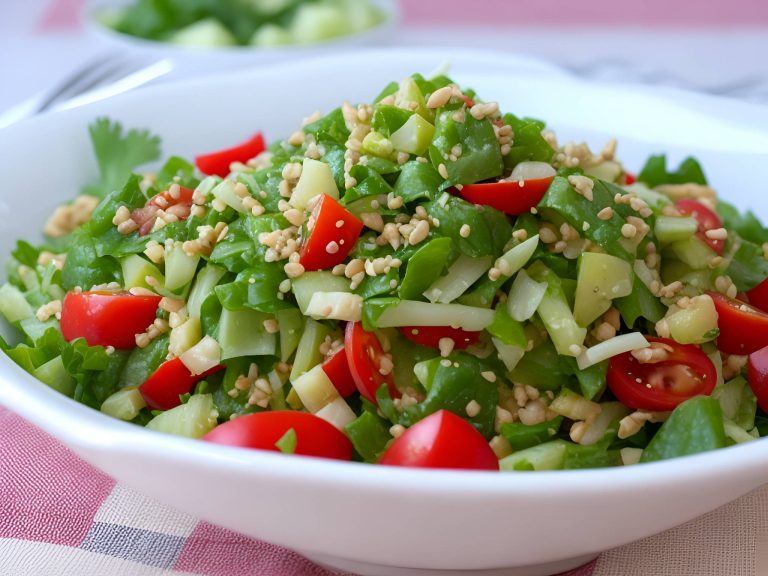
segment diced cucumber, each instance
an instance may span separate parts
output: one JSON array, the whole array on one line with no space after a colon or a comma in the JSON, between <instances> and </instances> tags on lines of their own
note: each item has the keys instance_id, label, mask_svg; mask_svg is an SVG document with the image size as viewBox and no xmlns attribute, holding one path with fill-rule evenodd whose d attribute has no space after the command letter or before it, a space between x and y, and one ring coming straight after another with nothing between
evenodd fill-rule
<instances>
[{"instance_id":1,"label":"diced cucumber","mask_svg":"<svg viewBox=\"0 0 768 576\"><path fill-rule=\"evenodd\" d=\"M632 266L627 261L608 254L592 252L587 252L580 255L574 310L573 315L578 325L586 327L599 317L610 308L612 300L629 295L632 291L633 273Z\"/></svg>"},{"instance_id":2,"label":"diced cucumber","mask_svg":"<svg viewBox=\"0 0 768 576\"><path fill-rule=\"evenodd\" d=\"M184 323L172 329L170 333L169 352L175 356L179 356L197 344L202 338L202 330L201 323L199 318L189 317Z\"/></svg>"},{"instance_id":3,"label":"diced cucumber","mask_svg":"<svg viewBox=\"0 0 768 576\"><path fill-rule=\"evenodd\" d=\"M594 444L601 440L612 423L624 417L629 414L630 410L625 406L619 402L604 402L600 404L600 412L591 424L578 443L585 446Z\"/></svg>"},{"instance_id":4,"label":"diced cucumber","mask_svg":"<svg viewBox=\"0 0 768 576\"><path fill-rule=\"evenodd\" d=\"M639 464L643 451L641 448L626 447L621 449L620 448L620 453L623 465L627 466L632 465Z\"/></svg>"},{"instance_id":5,"label":"diced cucumber","mask_svg":"<svg viewBox=\"0 0 768 576\"><path fill-rule=\"evenodd\" d=\"M22 292L13 285L6 283L0 289L0 312L11 324L26 319L35 317L35 312L25 298Z\"/></svg>"},{"instance_id":6,"label":"diced cucumber","mask_svg":"<svg viewBox=\"0 0 768 576\"><path fill-rule=\"evenodd\" d=\"M356 419L355 413L343 398L338 396L315 413L316 416L328 422L341 431L345 432L345 427Z\"/></svg>"},{"instance_id":7,"label":"diced cucumber","mask_svg":"<svg viewBox=\"0 0 768 576\"><path fill-rule=\"evenodd\" d=\"M290 32L281 26L271 23L267 23L258 28L249 41L251 45L262 47L272 47L292 44L294 40Z\"/></svg>"},{"instance_id":8,"label":"diced cucumber","mask_svg":"<svg viewBox=\"0 0 768 576\"><path fill-rule=\"evenodd\" d=\"M71 397L74 392L76 382L68 373L65 367L61 355L56 357L40 366L34 370L33 374L36 378L64 395Z\"/></svg>"},{"instance_id":9,"label":"diced cucumber","mask_svg":"<svg viewBox=\"0 0 768 576\"><path fill-rule=\"evenodd\" d=\"M120 420L129 421L133 420L146 405L145 400L137 388L130 387L119 390L111 395L102 403L101 410L102 412Z\"/></svg>"},{"instance_id":10,"label":"diced cucumber","mask_svg":"<svg viewBox=\"0 0 768 576\"><path fill-rule=\"evenodd\" d=\"M413 77L409 76L400 81L397 92L395 94L396 104L412 103L416 104L415 112L423 118L431 122L434 122L434 111L426 108L425 98L418 84ZM430 136L429 140L431 144L432 137Z\"/></svg>"},{"instance_id":11,"label":"diced cucumber","mask_svg":"<svg viewBox=\"0 0 768 576\"><path fill-rule=\"evenodd\" d=\"M529 274L535 281L547 283L547 289L537 309L538 314L542 321L558 353L567 356L576 356L581 352L583 343L587 333L586 329L578 325L572 313L560 278L551 270L538 261L529 268Z\"/></svg>"},{"instance_id":12,"label":"diced cucumber","mask_svg":"<svg viewBox=\"0 0 768 576\"><path fill-rule=\"evenodd\" d=\"M669 244L674 242L688 239L695 234L698 228L698 223L694 217L683 217L665 216L661 215L656 218L654 232L658 240L662 244Z\"/></svg>"},{"instance_id":13,"label":"diced cucumber","mask_svg":"<svg viewBox=\"0 0 768 576\"><path fill-rule=\"evenodd\" d=\"M411 115L403 126L402 126L390 136L390 140L396 150L410 154L421 155L425 153L431 144L435 131L435 126L418 114Z\"/></svg>"},{"instance_id":14,"label":"diced cucumber","mask_svg":"<svg viewBox=\"0 0 768 576\"><path fill-rule=\"evenodd\" d=\"M121 260L121 264L124 282L124 288L127 290L133 288L142 288L152 290L156 290L157 286L153 286L146 281L147 277L152 278L157 282L159 286L164 286L165 281L163 275L156 266L147 260L136 254L133 254Z\"/></svg>"},{"instance_id":15,"label":"diced cucumber","mask_svg":"<svg viewBox=\"0 0 768 576\"><path fill-rule=\"evenodd\" d=\"M486 309L456 304L447 304L431 303L407 300L402 300L397 304L388 308L382 312L376 323L378 328L406 326L450 326L459 328L469 331L481 331L494 322L495 311Z\"/></svg>"},{"instance_id":16,"label":"diced cucumber","mask_svg":"<svg viewBox=\"0 0 768 576\"><path fill-rule=\"evenodd\" d=\"M534 315L542 300L547 290L547 283L543 282L537 282L530 278L524 270L520 270L516 276L509 293L506 304L508 314L515 320L519 322L527 321Z\"/></svg>"},{"instance_id":17,"label":"diced cucumber","mask_svg":"<svg viewBox=\"0 0 768 576\"><path fill-rule=\"evenodd\" d=\"M223 202L228 206L241 213L251 213L243 204L243 198L238 195L235 190L235 183L231 180L227 179L220 182L213 188L212 193L215 198Z\"/></svg>"},{"instance_id":18,"label":"diced cucumber","mask_svg":"<svg viewBox=\"0 0 768 576\"><path fill-rule=\"evenodd\" d=\"M665 206L673 204L671 200L667 195L654 191L644 184L640 182L636 182L632 184L624 187L628 192L634 192L638 197L646 202L653 210L658 211L660 210Z\"/></svg>"},{"instance_id":19,"label":"diced cucumber","mask_svg":"<svg viewBox=\"0 0 768 576\"><path fill-rule=\"evenodd\" d=\"M214 18L206 18L183 28L172 34L167 40L171 43L185 46L208 47L213 47L232 46L238 43L230 31L220 22Z\"/></svg>"},{"instance_id":20,"label":"diced cucumber","mask_svg":"<svg viewBox=\"0 0 768 576\"><path fill-rule=\"evenodd\" d=\"M594 178L598 178L607 182L616 182L623 171L621 164L612 160L606 160L596 165L585 168L584 174Z\"/></svg>"},{"instance_id":21,"label":"diced cucumber","mask_svg":"<svg viewBox=\"0 0 768 576\"><path fill-rule=\"evenodd\" d=\"M20 265L18 268L18 274L27 291L33 291L41 288L37 273L31 268L25 265Z\"/></svg>"},{"instance_id":22,"label":"diced cucumber","mask_svg":"<svg viewBox=\"0 0 768 576\"><path fill-rule=\"evenodd\" d=\"M509 372L513 371L525 353L525 349L514 345L505 344L496 338L492 338L492 342L498 353L499 358L500 358Z\"/></svg>"},{"instance_id":23,"label":"diced cucumber","mask_svg":"<svg viewBox=\"0 0 768 576\"><path fill-rule=\"evenodd\" d=\"M190 397L187 402L156 416L147 424L146 428L160 432L191 438L200 438L213 429L217 424L218 413L215 408L212 395L208 394L197 394Z\"/></svg>"},{"instance_id":24,"label":"diced cucumber","mask_svg":"<svg viewBox=\"0 0 768 576\"><path fill-rule=\"evenodd\" d=\"M413 372L420 384L424 387L427 392L430 390L432 382L439 366L440 358L434 358L422 361L415 364L413 368Z\"/></svg>"},{"instance_id":25,"label":"diced cucumber","mask_svg":"<svg viewBox=\"0 0 768 576\"><path fill-rule=\"evenodd\" d=\"M304 331L299 342L289 380L293 381L302 374L318 364L322 361L323 356L318 349L328 335L329 337L333 332L330 328L314 320L307 318L304 328Z\"/></svg>"},{"instance_id":26,"label":"diced cucumber","mask_svg":"<svg viewBox=\"0 0 768 576\"><path fill-rule=\"evenodd\" d=\"M358 32L368 29L378 24L382 19L382 15L373 2L354 0L341 0L340 4L351 29Z\"/></svg>"},{"instance_id":27,"label":"diced cucumber","mask_svg":"<svg viewBox=\"0 0 768 576\"><path fill-rule=\"evenodd\" d=\"M281 362L287 362L296 350L301 337L304 325L304 321L302 313L298 310L294 308L289 308L276 311L276 317L279 327L280 356Z\"/></svg>"},{"instance_id":28,"label":"diced cucumber","mask_svg":"<svg viewBox=\"0 0 768 576\"><path fill-rule=\"evenodd\" d=\"M301 3L296 10L290 25L291 35L296 43L309 43L318 42L347 34L351 31L349 25L341 8L337 6L312 2L314 3Z\"/></svg>"},{"instance_id":29,"label":"diced cucumber","mask_svg":"<svg viewBox=\"0 0 768 576\"><path fill-rule=\"evenodd\" d=\"M670 245L670 248L677 258L692 268L699 270L704 270L708 269L710 263L716 254L707 244L694 235L686 240L675 242Z\"/></svg>"},{"instance_id":30,"label":"diced cucumber","mask_svg":"<svg viewBox=\"0 0 768 576\"><path fill-rule=\"evenodd\" d=\"M312 296L309 304L306 310L306 315L318 319L342 320L343 321L354 322L361 321L362 313L363 298L359 295L346 292L315 292Z\"/></svg>"},{"instance_id":31,"label":"diced cucumber","mask_svg":"<svg viewBox=\"0 0 768 576\"><path fill-rule=\"evenodd\" d=\"M671 337L676 341L682 344L698 344L715 339L719 333L718 326L718 315L711 297L705 294L691 299L685 308L680 308L668 315L665 319L669 327Z\"/></svg>"},{"instance_id":32,"label":"diced cucumber","mask_svg":"<svg viewBox=\"0 0 768 576\"><path fill-rule=\"evenodd\" d=\"M505 275L511 277L526 265L535 252L539 242L539 235L534 235L521 243L511 248L496 261L495 266Z\"/></svg>"},{"instance_id":33,"label":"diced cucumber","mask_svg":"<svg viewBox=\"0 0 768 576\"><path fill-rule=\"evenodd\" d=\"M188 368L192 375L202 374L216 367L221 362L221 348L218 342L210 336L206 336L179 357L182 363Z\"/></svg>"},{"instance_id":34,"label":"diced cucumber","mask_svg":"<svg viewBox=\"0 0 768 576\"><path fill-rule=\"evenodd\" d=\"M304 407L312 413L316 413L337 398L339 398L339 393L323 369L321 364L317 364L310 370L291 380L294 389L298 395Z\"/></svg>"},{"instance_id":35,"label":"diced cucumber","mask_svg":"<svg viewBox=\"0 0 768 576\"><path fill-rule=\"evenodd\" d=\"M592 418L596 418L601 411L601 406L594 402L587 400L580 395L566 388L564 388L554 400L550 404L549 409L558 414L574 420L586 420Z\"/></svg>"},{"instance_id":36,"label":"diced cucumber","mask_svg":"<svg viewBox=\"0 0 768 576\"><path fill-rule=\"evenodd\" d=\"M182 242L176 242L171 250L166 252L165 261L165 288L175 292L185 287L191 282L195 275L200 258L200 254L192 255L187 254L182 248Z\"/></svg>"},{"instance_id":37,"label":"diced cucumber","mask_svg":"<svg viewBox=\"0 0 768 576\"><path fill-rule=\"evenodd\" d=\"M303 166L301 175L292 193L289 203L294 207L301 210L305 209L312 198L316 196L325 194L333 198L338 200L339 194L335 179L329 165L321 161L307 158L303 162Z\"/></svg>"},{"instance_id":38,"label":"diced cucumber","mask_svg":"<svg viewBox=\"0 0 768 576\"><path fill-rule=\"evenodd\" d=\"M268 314L249 309L245 309L234 311L223 309L219 325L219 342L222 348L222 360L238 357L247 356L254 356L275 355L277 347L277 335L268 333L264 327L264 322L272 317Z\"/></svg>"},{"instance_id":39,"label":"diced cucumber","mask_svg":"<svg viewBox=\"0 0 768 576\"><path fill-rule=\"evenodd\" d=\"M35 317L31 317L20 321L20 328L28 337L32 343L34 343L45 334L48 329L53 328L60 330L60 322L54 318L42 322Z\"/></svg>"},{"instance_id":40,"label":"diced cucumber","mask_svg":"<svg viewBox=\"0 0 768 576\"><path fill-rule=\"evenodd\" d=\"M207 264L198 274L187 301L187 310L190 317L199 319L201 307L206 298L213 292L215 287L224 275L227 269L211 264Z\"/></svg>"},{"instance_id":41,"label":"diced cucumber","mask_svg":"<svg viewBox=\"0 0 768 576\"><path fill-rule=\"evenodd\" d=\"M302 314L306 315L308 307L314 293L319 292L352 292L349 279L342 276L336 276L327 271L304 272L305 273L291 281L292 290Z\"/></svg>"},{"instance_id":42,"label":"diced cucumber","mask_svg":"<svg viewBox=\"0 0 768 576\"><path fill-rule=\"evenodd\" d=\"M726 436L735 442L738 443L748 442L757 439L745 430L728 419L724 417L724 431Z\"/></svg>"},{"instance_id":43,"label":"diced cucumber","mask_svg":"<svg viewBox=\"0 0 768 576\"><path fill-rule=\"evenodd\" d=\"M449 268L447 274L437 279L423 294L430 302L450 303L466 292L467 289L471 286L490 269L493 260L492 256L473 258L462 254Z\"/></svg>"},{"instance_id":44,"label":"diced cucumber","mask_svg":"<svg viewBox=\"0 0 768 576\"><path fill-rule=\"evenodd\" d=\"M756 398L746 380L742 376L738 376L725 383L717 386L711 396L719 400L724 417L731 421L736 425L746 430L751 430L754 426L757 407Z\"/></svg>"},{"instance_id":45,"label":"diced cucumber","mask_svg":"<svg viewBox=\"0 0 768 576\"><path fill-rule=\"evenodd\" d=\"M532 468L537 471L546 470L557 470L562 469L568 444L565 440L555 440L550 442L546 442L514 453L504 458L499 462L500 470L512 472L519 471L526 471Z\"/></svg>"},{"instance_id":46,"label":"diced cucumber","mask_svg":"<svg viewBox=\"0 0 768 576\"><path fill-rule=\"evenodd\" d=\"M370 131L364 138L362 144L362 151L367 154L383 158L390 158L394 150L394 145L387 137L376 131Z\"/></svg>"}]
</instances>

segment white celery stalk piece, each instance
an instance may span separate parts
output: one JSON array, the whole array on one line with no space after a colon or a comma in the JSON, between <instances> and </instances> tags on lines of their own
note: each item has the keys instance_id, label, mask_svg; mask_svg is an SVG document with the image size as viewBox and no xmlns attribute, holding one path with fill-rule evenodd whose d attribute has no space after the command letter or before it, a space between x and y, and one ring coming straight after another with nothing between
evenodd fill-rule
<instances>
[{"instance_id":1,"label":"white celery stalk piece","mask_svg":"<svg viewBox=\"0 0 768 576\"><path fill-rule=\"evenodd\" d=\"M479 258L473 258L462 254L450 267L446 275L437 279L423 294L430 302L449 303L463 294L491 267L492 257L488 256Z\"/></svg>"},{"instance_id":2,"label":"white celery stalk piece","mask_svg":"<svg viewBox=\"0 0 768 576\"><path fill-rule=\"evenodd\" d=\"M494 322L495 310L480 308L457 304L451 304L431 303L407 300L402 300L401 302L385 310L381 315L376 323L378 328L406 326L450 326L469 331L481 331Z\"/></svg>"},{"instance_id":3,"label":"white celery stalk piece","mask_svg":"<svg viewBox=\"0 0 768 576\"><path fill-rule=\"evenodd\" d=\"M520 270L517 274L509 292L506 304L509 315L515 320L519 322L523 322L529 320L535 313L545 295L547 288L547 284L543 282L538 282L532 279L524 270Z\"/></svg>"},{"instance_id":4,"label":"white celery stalk piece","mask_svg":"<svg viewBox=\"0 0 768 576\"><path fill-rule=\"evenodd\" d=\"M649 342L646 339L640 332L633 332L617 336L586 349L576 358L578 367L583 370L593 365L617 355L636 349L644 348L650 346Z\"/></svg>"},{"instance_id":5,"label":"white celery stalk piece","mask_svg":"<svg viewBox=\"0 0 768 576\"><path fill-rule=\"evenodd\" d=\"M305 312L309 316L316 319L326 319L339 320L351 322L361 321L362 313L363 298L359 295L345 292L315 292L312 296Z\"/></svg>"}]
</instances>

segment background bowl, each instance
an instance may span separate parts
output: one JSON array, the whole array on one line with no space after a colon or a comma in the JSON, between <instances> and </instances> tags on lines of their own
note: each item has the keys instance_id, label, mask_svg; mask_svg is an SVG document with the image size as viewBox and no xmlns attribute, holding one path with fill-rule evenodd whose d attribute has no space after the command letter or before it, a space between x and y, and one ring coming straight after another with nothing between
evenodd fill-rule
<instances>
[{"instance_id":1,"label":"background bowl","mask_svg":"<svg viewBox=\"0 0 768 576\"><path fill-rule=\"evenodd\" d=\"M119 32L103 23L99 17L104 11L127 4L133 3L133 0L115 0L108 2L100 2L87 8L82 17L88 34L94 37L104 45L124 53L132 53L151 59L171 59L177 76L214 73L256 65L273 64L293 59L318 56L365 46L385 45L389 43L399 24L400 16L399 3L395 0L370 0L380 11L383 17L380 23L366 30L356 33L337 37L319 42L271 47L241 46L222 46L218 47L188 46L147 39Z\"/></svg>"},{"instance_id":2,"label":"background bowl","mask_svg":"<svg viewBox=\"0 0 768 576\"><path fill-rule=\"evenodd\" d=\"M475 574L545 575L580 565L602 551L675 526L734 499L768 480L768 441L761 440L700 455L626 468L513 474L398 469L260 453L162 435L112 419L53 392L3 356L0 360L0 401L67 444L82 457L128 485L177 508L229 528L294 549L328 566L374 575ZM691 152L701 159L712 184L728 199L768 217L767 199L754 193L755 170L768 160L768 111L760 107L679 92L662 92L582 83L522 58L483 52L388 50L346 54L253 71L149 88L90 106L40 117L0 131L0 258L4 259L17 238L35 239L49 211L96 175L86 128L96 116L107 114L130 127L146 127L162 136L164 151L188 156L239 141L261 128L271 140L291 133L315 108L326 112L344 100L369 101L385 83L417 71L426 73L450 59L455 79L514 113L544 117L563 139L580 137L599 148L611 134L620 137L619 153L630 170L636 170L648 154L667 150L674 162ZM343 68L357 71L342 82L328 82Z\"/></svg>"}]
</instances>

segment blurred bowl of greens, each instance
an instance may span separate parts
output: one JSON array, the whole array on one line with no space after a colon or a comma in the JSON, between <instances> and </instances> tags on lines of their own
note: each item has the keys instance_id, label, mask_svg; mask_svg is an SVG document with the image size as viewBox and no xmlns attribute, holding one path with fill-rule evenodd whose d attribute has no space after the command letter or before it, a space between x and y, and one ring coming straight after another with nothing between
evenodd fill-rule
<instances>
[{"instance_id":1,"label":"blurred bowl of greens","mask_svg":"<svg viewBox=\"0 0 768 576\"><path fill-rule=\"evenodd\" d=\"M387 44L391 39L400 17L397 0L114 0L97 3L89 7L85 15L85 23L91 34L117 50L140 52L151 57L172 59L177 69L205 73L257 64L266 64L309 55L316 55L357 46Z\"/></svg>"}]
</instances>

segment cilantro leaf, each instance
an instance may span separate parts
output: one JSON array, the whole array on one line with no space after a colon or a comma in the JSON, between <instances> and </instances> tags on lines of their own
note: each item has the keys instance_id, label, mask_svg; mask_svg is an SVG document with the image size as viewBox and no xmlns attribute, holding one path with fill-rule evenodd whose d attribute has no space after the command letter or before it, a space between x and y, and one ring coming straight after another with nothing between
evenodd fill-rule
<instances>
[{"instance_id":1,"label":"cilantro leaf","mask_svg":"<svg viewBox=\"0 0 768 576\"><path fill-rule=\"evenodd\" d=\"M83 193L101 197L121 188L133 169L141 165L158 160L161 155L160 138L146 130L131 129L125 132L121 124L108 118L102 117L92 123L89 127L94 153L96 157L100 174L100 182L85 187Z\"/></svg>"}]
</instances>

